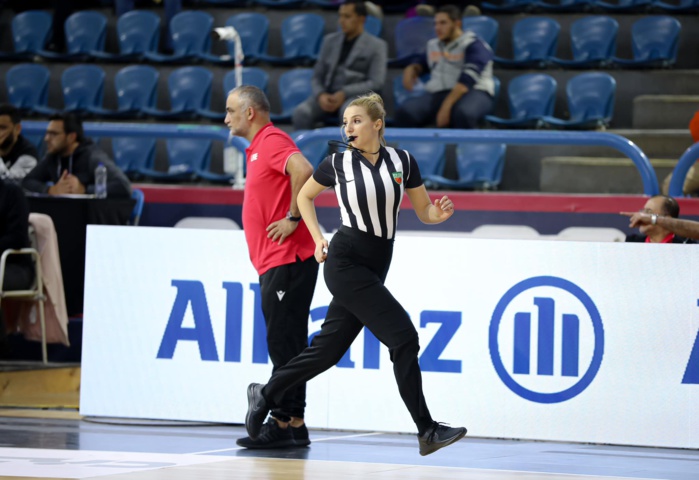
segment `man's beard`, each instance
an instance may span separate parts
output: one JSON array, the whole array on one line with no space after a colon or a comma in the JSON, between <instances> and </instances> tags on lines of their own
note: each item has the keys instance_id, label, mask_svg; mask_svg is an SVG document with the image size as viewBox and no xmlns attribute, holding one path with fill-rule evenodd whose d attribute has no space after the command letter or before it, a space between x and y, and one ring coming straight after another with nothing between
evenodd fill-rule
<instances>
[{"instance_id":1,"label":"man's beard","mask_svg":"<svg viewBox=\"0 0 699 480\"><path fill-rule=\"evenodd\" d=\"M0 150L2 151L6 151L8 150L12 147L16 140L15 136L11 134L1 143L0 144Z\"/></svg>"}]
</instances>

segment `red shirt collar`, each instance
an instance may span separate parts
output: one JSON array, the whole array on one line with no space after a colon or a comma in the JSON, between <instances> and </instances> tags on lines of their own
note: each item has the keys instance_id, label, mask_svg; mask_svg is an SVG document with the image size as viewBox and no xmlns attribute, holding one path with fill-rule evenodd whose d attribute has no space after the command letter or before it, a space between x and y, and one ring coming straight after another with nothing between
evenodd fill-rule
<instances>
[{"instance_id":1,"label":"red shirt collar","mask_svg":"<svg viewBox=\"0 0 699 480\"><path fill-rule=\"evenodd\" d=\"M675 235L674 233L670 233L665 237L658 243L672 243L673 238L674 240ZM650 237L646 237L645 243L651 243Z\"/></svg>"}]
</instances>

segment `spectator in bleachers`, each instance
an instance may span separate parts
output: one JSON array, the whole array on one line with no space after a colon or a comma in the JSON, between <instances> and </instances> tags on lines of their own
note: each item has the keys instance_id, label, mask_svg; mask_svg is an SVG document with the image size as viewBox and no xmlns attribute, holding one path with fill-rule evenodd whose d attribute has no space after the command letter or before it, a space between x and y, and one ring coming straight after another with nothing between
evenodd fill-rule
<instances>
[{"instance_id":1,"label":"spectator in bleachers","mask_svg":"<svg viewBox=\"0 0 699 480\"><path fill-rule=\"evenodd\" d=\"M356 0L348 0L339 7L340 32L334 32L324 37L318 59L315 65L312 83L312 95L294 110L292 121L295 130L311 129L329 115L339 115L353 98L369 91L380 91L386 79L387 61L387 42L364 31L364 24L367 14L365 2Z\"/></svg>"},{"instance_id":2,"label":"spectator in bleachers","mask_svg":"<svg viewBox=\"0 0 699 480\"><path fill-rule=\"evenodd\" d=\"M682 190L685 195L695 195L699 194L699 167L696 163L688 169L684 182ZM699 142L699 110L694 115L689 124L689 130L693 140L695 143ZM663 180L662 191L665 195L669 194L669 186L672 178L672 174L670 174Z\"/></svg>"},{"instance_id":3,"label":"spectator in bleachers","mask_svg":"<svg viewBox=\"0 0 699 480\"><path fill-rule=\"evenodd\" d=\"M477 128L484 116L491 111L493 104L494 85L492 76L493 66L493 53L489 46L470 31L464 32L461 27L461 10L453 5L441 6L435 15L435 27L436 37L428 41L426 55L417 59L405 68L403 74L403 86L410 92L419 84L420 75L430 72L430 78L424 85L424 94L406 99L397 110L395 117L396 125L400 127L419 127L434 123L439 129L448 127L467 129Z\"/></svg>"},{"instance_id":4,"label":"spectator in bleachers","mask_svg":"<svg viewBox=\"0 0 699 480\"><path fill-rule=\"evenodd\" d=\"M124 174L105 153L90 140L84 136L82 124L79 118L71 114L58 114L51 116L45 135L46 155L24 179L21 185L28 191L53 195L78 194L94 194L95 170L102 163L107 169L107 197L122 198L130 197L131 189L129 181Z\"/></svg>"},{"instance_id":5,"label":"spectator in bleachers","mask_svg":"<svg viewBox=\"0 0 699 480\"><path fill-rule=\"evenodd\" d=\"M631 234L626 237L626 242L665 243L697 243L693 239L699 239L699 222L678 219L680 209L678 203L674 198L664 195L657 195L648 199L642 210L638 212L621 212L622 214L630 217L630 228L639 228L641 235Z\"/></svg>"},{"instance_id":6,"label":"spectator in bleachers","mask_svg":"<svg viewBox=\"0 0 699 480\"><path fill-rule=\"evenodd\" d=\"M7 104L2 104L0 107L0 179L16 182L20 182L37 164L39 155L35 146L21 134L21 118L19 110L14 106Z\"/></svg>"}]
</instances>

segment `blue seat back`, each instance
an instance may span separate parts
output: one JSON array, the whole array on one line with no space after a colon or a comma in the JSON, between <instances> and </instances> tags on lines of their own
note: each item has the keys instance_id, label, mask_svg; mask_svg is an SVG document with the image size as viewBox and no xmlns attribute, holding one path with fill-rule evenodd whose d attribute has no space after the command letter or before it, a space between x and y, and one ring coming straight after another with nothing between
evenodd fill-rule
<instances>
[{"instance_id":1,"label":"blue seat back","mask_svg":"<svg viewBox=\"0 0 699 480\"><path fill-rule=\"evenodd\" d=\"M534 60L545 60L555 56L560 29L560 25L556 21L549 18L541 17L527 17L517 22L513 28L513 36L512 40L513 44L514 59L519 61Z\"/></svg>"},{"instance_id":2,"label":"blue seat back","mask_svg":"<svg viewBox=\"0 0 699 480\"><path fill-rule=\"evenodd\" d=\"M382 20L372 15L367 15L364 26L365 31L377 37L380 37L382 30Z\"/></svg>"},{"instance_id":3,"label":"blue seat back","mask_svg":"<svg viewBox=\"0 0 699 480\"><path fill-rule=\"evenodd\" d=\"M85 110L90 106L102 107L104 89L105 73L103 69L95 65L76 65L67 69L63 72L61 80L64 100L64 108L67 110Z\"/></svg>"},{"instance_id":4,"label":"blue seat back","mask_svg":"<svg viewBox=\"0 0 699 480\"><path fill-rule=\"evenodd\" d=\"M18 14L13 17L11 26L14 51L18 53L29 52L35 52L44 48L52 29L52 17L48 12L39 10L30 10Z\"/></svg>"},{"instance_id":5,"label":"blue seat back","mask_svg":"<svg viewBox=\"0 0 699 480\"><path fill-rule=\"evenodd\" d=\"M140 110L146 107L154 108L157 100L156 94L159 77L159 72L153 67L141 65L132 65L121 69L114 75L114 84L117 95L118 106L120 110Z\"/></svg>"},{"instance_id":6,"label":"blue seat back","mask_svg":"<svg viewBox=\"0 0 699 480\"><path fill-rule=\"evenodd\" d=\"M262 13L240 13L229 17L225 26L233 26L240 36L244 55L247 57L258 57L266 53L268 48L269 19ZM229 55L235 55L233 42L228 42Z\"/></svg>"},{"instance_id":7,"label":"blue seat back","mask_svg":"<svg viewBox=\"0 0 699 480\"><path fill-rule=\"evenodd\" d=\"M213 27L213 17L208 13L201 11L182 11L174 16L170 22L170 33L172 41L173 50L176 55L195 55L201 53L209 53L211 46L211 34Z\"/></svg>"},{"instance_id":8,"label":"blue seat back","mask_svg":"<svg viewBox=\"0 0 699 480\"><path fill-rule=\"evenodd\" d=\"M21 64L11 67L6 73L5 78L8 94L8 102L20 109L32 109L35 105L43 106L47 106L48 96L48 87L50 79L50 72L47 67L37 64Z\"/></svg>"},{"instance_id":9,"label":"blue seat back","mask_svg":"<svg viewBox=\"0 0 699 480\"><path fill-rule=\"evenodd\" d=\"M398 145L397 149L407 150L415 159L419 166L420 172L423 177L431 175L441 175L444 167L445 148L445 144L441 142L400 141Z\"/></svg>"},{"instance_id":10,"label":"blue seat back","mask_svg":"<svg viewBox=\"0 0 699 480\"><path fill-rule=\"evenodd\" d=\"M173 71L168 78L168 83L170 98L171 110L176 111L190 111L208 108L210 103L213 74L207 69L203 67L193 66L179 68Z\"/></svg>"},{"instance_id":11,"label":"blue seat back","mask_svg":"<svg viewBox=\"0 0 699 480\"><path fill-rule=\"evenodd\" d=\"M510 110L510 116L514 119L521 119L537 117L547 115L552 115L554 106L557 84L554 78L545 74L524 74L514 78L509 82L508 89L508 102Z\"/></svg>"},{"instance_id":12,"label":"blue seat back","mask_svg":"<svg viewBox=\"0 0 699 480\"><path fill-rule=\"evenodd\" d=\"M139 189L132 188L132 194L131 196L136 202L130 216L129 220L129 224L135 226L139 224L143 209L145 201L145 197L143 191Z\"/></svg>"},{"instance_id":13,"label":"blue seat back","mask_svg":"<svg viewBox=\"0 0 699 480\"><path fill-rule=\"evenodd\" d=\"M99 12L93 11L79 11L69 16L65 22L65 26L66 46L68 53L88 53L92 51L104 51L106 35L107 18Z\"/></svg>"},{"instance_id":14,"label":"blue seat back","mask_svg":"<svg viewBox=\"0 0 699 480\"><path fill-rule=\"evenodd\" d=\"M607 16L589 16L575 21L571 26L570 32L572 53L575 60L601 60L610 59L616 54L616 43L619 26L616 20Z\"/></svg>"},{"instance_id":15,"label":"blue seat back","mask_svg":"<svg viewBox=\"0 0 699 480\"><path fill-rule=\"evenodd\" d=\"M465 31L471 31L484 41L489 44L492 50L496 51L498 33L499 31L499 23L494 18L480 15L482 16L474 16L464 17L462 20L462 29Z\"/></svg>"},{"instance_id":16,"label":"blue seat back","mask_svg":"<svg viewBox=\"0 0 699 480\"><path fill-rule=\"evenodd\" d=\"M632 27L632 44L633 56L635 60L647 60L664 59L675 60L677 56L678 43L681 26L680 22L675 18L668 16L648 16L635 21Z\"/></svg>"},{"instance_id":17,"label":"blue seat back","mask_svg":"<svg viewBox=\"0 0 699 480\"><path fill-rule=\"evenodd\" d=\"M566 87L566 93L571 120L581 121L593 119L603 119L608 122L613 115L616 87L616 80L610 75L603 72L591 72L580 74L570 79Z\"/></svg>"},{"instance_id":18,"label":"blue seat back","mask_svg":"<svg viewBox=\"0 0 699 480\"><path fill-rule=\"evenodd\" d=\"M128 174L138 171L141 168L152 168L155 162L156 138L138 137L114 137L112 140L112 147L115 164L124 172Z\"/></svg>"},{"instance_id":19,"label":"blue seat back","mask_svg":"<svg viewBox=\"0 0 699 480\"><path fill-rule=\"evenodd\" d=\"M204 169L210 160L212 140L188 139L166 139L166 147L168 156L169 170L171 174L193 172Z\"/></svg>"},{"instance_id":20,"label":"blue seat back","mask_svg":"<svg viewBox=\"0 0 699 480\"><path fill-rule=\"evenodd\" d=\"M312 92L311 85L311 81L313 74L313 69L309 68L297 68L288 71L280 75L278 84L281 103L283 113L290 113L297 106L309 97Z\"/></svg>"},{"instance_id":21,"label":"blue seat back","mask_svg":"<svg viewBox=\"0 0 699 480\"><path fill-rule=\"evenodd\" d=\"M461 143L456 146L456 165L460 183L464 186L477 186L494 187L498 185L501 181L504 168L506 145L502 144L493 144Z\"/></svg>"},{"instance_id":22,"label":"blue seat back","mask_svg":"<svg viewBox=\"0 0 699 480\"><path fill-rule=\"evenodd\" d=\"M243 85L252 85L257 87L267 93L269 80L269 75L265 70L255 67L244 67L242 73L242 79ZM231 69L224 77L223 83L224 93L224 97L227 97L229 92L236 87L236 71Z\"/></svg>"},{"instance_id":23,"label":"blue seat back","mask_svg":"<svg viewBox=\"0 0 699 480\"><path fill-rule=\"evenodd\" d=\"M296 14L285 19L282 23L281 30L283 50L285 58L304 56L312 58L316 58L319 52L321 43L325 29L325 23L323 17L317 14Z\"/></svg>"},{"instance_id":24,"label":"blue seat back","mask_svg":"<svg viewBox=\"0 0 699 480\"><path fill-rule=\"evenodd\" d=\"M432 17L415 16L417 17L402 19L396 24L394 32L394 43L396 50L396 57L401 58L416 55L423 55L426 51L426 44L428 40L436 36Z\"/></svg>"},{"instance_id":25,"label":"blue seat back","mask_svg":"<svg viewBox=\"0 0 699 480\"><path fill-rule=\"evenodd\" d=\"M137 10L133 10L120 16L117 22L117 32L120 51L121 55L143 53L147 51L152 52L157 52L158 48L160 28L160 17L151 11Z\"/></svg>"}]
</instances>

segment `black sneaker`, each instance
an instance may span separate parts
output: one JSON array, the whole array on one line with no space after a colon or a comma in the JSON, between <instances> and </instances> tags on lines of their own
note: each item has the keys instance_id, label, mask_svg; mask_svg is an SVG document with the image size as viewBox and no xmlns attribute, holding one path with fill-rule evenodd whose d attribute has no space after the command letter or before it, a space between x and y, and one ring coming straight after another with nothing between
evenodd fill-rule
<instances>
[{"instance_id":1,"label":"black sneaker","mask_svg":"<svg viewBox=\"0 0 699 480\"><path fill-rule=\"evenodd\" d=\"M293 428L295 427L290 427L295 445L295 446L300 447L305 447L310 445L311 443L308 430L305 424L304 424L299 427Z\"/></svg>"},{"instance_id":2,"label":"black sneaker","mask_svg":"<svg viewBox=\"0 0 699 480\"><path fill-rule=\"evenodd\" d=\"M248 387L247 391L248 403L248 408L245 420L246 429L251 440L257 440L261 430L263 423L269 412L269 409L261 392L264 386L263 384L251 383Z\"/></svg>"},{"instance_id":3,"label":"black sneaker","mask_svg":"<svg viewBox=\"0 0 699 480\"><path fill-rule=\"evenodd\" d=\"M453 428L441 423L435 422L423 435L418 435L419 445L419 451L420 455L425 456L430 454L459 440L465 436L467 429L463 427Z\"/></svg>"},{"instance_id":4,"label":"black sneaker","mask_svg":"<svg viewBox=\"0 0 699 480\"><path fill-rule=\"evenodd\" d=\"M282 428L275 419L270 417L266 423L262 425L259 435L255 441L249 437L241 438L236 441L237 445L250 449L263 449L286 448L297 446L293 437L291 428Z\"/></svg>"}]
</instances>

